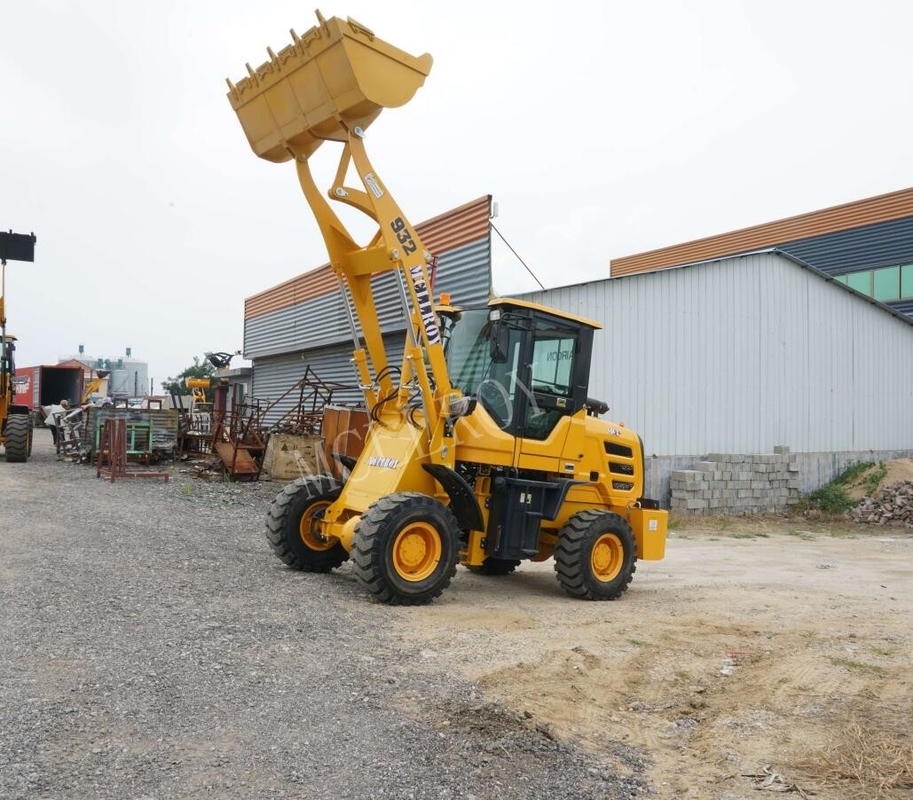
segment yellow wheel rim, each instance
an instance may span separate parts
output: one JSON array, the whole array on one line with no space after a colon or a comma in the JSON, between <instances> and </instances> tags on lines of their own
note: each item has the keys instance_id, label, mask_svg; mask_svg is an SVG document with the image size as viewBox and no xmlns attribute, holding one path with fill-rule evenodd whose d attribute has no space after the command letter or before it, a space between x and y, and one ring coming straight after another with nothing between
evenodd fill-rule
<instances>
[{"instance_id":1,"label":"yellow wheel rim","mask_svg":"<svg viewBox=\"0 0 913 800\"><path fill-rule=\"evenodd\" d=\"M437 530L430 524L423 522L416 522L405 526L397 535L393 545L392 556L394 569L404 579L415 582L423 581L434 573L442 557L442 543Z\"/></svg>"},{"instance_id":2,"label":"yellow wheel rim","mask_svg":"<svg viewBox=\"0 0 913 800\"><path fill-rule=\"evenodd\" d=\"M616 578L621 572L624 561L624 547L619 537L611 532L600 537L595 543L591 553L591 569L596 579L604 582L608 582Z\"/></svg>"},{"instance_id":3,"label":"yellow wheel rim","mask_svg":"<svg viewBox=\"0 0 913 800\"><path fill-rule=\"evenodd\" d=\"M317 522L322 516L322 512L330 505L330 501L320 501L309 506L302 515L299 524L299 534L304 544L313 551L325 551L334 547L337 542L335 537L328 539L321 538L318 534L316 526Z\"/></svg>"}]
</instances>

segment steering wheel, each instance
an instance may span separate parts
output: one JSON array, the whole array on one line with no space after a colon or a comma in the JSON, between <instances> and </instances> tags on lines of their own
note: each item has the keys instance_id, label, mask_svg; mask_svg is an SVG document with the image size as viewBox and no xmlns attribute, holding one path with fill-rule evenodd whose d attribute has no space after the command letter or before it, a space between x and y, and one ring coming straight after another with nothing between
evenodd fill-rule
<instances>
[{"instance_id":1,"label":"steering wheel","mask_svg":"<svg viewBox=\"0 0 913 800\"><path fill-rule=\"evenodd\" d=\"M512 419L511 400L505 386L490 378L486 378L480 384L476 393L485 408L489 413L502 428L508 425Z\"/></svg>"}]
</instances>

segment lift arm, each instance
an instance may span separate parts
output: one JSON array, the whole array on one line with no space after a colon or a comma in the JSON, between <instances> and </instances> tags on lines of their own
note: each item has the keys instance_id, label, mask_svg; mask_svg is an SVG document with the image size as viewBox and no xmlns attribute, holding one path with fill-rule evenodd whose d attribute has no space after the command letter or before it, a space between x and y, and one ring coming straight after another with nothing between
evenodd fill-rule
<instances>
[{"instance_id":1,"label":"lift arm","mask_svg":"<svg viewBox=\"0 0 913 800\"><path fill-rule=\"evenodd\" d=\"M428 269L432 256L370 162L364 145L365 131L384 107L397 107L409 101L430 72L432 60L429 54L416 58L378 39L373 32L351 19L325 19L317 12L319 24L300 37L292 30L292 43L277 54L268 47L269 61L254 69L247 65L248 76L235 83L229 81L228 97L257 156L277 163L294 159L301 188L314 214L343 294L355 347L355 362L371 415L382 423L386 415L407 415L411 423L420 425L410 404L416 383L421 395L421 410L429 441L448 412L449 401L457 396L450 384L439 325L433 307ZM389 364L372 292L371 277L394 270L400 283L408 326L403 363L398 370ZM316 183L308 159L327 140L343 144L335 180L325 196ZM356 243L326 198L354 207L377 223L377 229L367 246ZM354 167L362 186L355 188L343 185L350 167ZM351 311L353 306L365 344L363 348Z\"/></svg>"}]
</instances>

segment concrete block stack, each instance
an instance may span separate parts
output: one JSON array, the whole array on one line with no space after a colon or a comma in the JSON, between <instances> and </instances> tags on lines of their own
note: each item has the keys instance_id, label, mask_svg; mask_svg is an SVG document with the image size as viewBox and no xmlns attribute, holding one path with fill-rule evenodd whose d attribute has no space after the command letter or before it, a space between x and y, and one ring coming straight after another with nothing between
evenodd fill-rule
<instances>
[{"instance_id":1,"label":"concrete block stack","mask_svg":"<svg viewBox=\"0 0 913 800\"><path fill-rule=\"evenodd\" d=\"M799 468L797 459L789 453L789 447L777 446L771 454L732 454L712 453L694 464L692 469L673 471L671 475L671 500L670 507L673 512L689 515L711 515L715 514L744 515L780 512L799 500Z\"/></svg>"}]
</instances>

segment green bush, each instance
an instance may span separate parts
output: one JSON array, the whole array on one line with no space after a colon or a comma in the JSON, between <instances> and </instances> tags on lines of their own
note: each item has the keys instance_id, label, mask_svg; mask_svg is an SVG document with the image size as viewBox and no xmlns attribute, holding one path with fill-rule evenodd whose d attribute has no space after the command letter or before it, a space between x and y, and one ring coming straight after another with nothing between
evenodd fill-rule
<instances>
[{"instance_id":1,"label":"green bush","mask_svg":"<svg viewBox=\"0 0 913 800\"><path fill-rule=\"evenodd\" d=\"M856 501L849 497L845 487L836 481L817 489L806 498L805 507L814 508L829 514L840 515L856 505Z\"/></svg>"},{"instance_id":2,"label":"green bush","mask_svg":"<svg viewBox=\"0 0 913 800\"><path fill-rule=\"evenodd\" d=\"M865 479L864 484L870 494L874 492L887 472L887 467L882 461L876 466L875 462L868 461L851 463L830 483L810 494L802 505L807 509L816 509L829 514L842 515L859 502L850 498L846 486L870 470L874 470Z\"/></svg>"}]
</instances>

